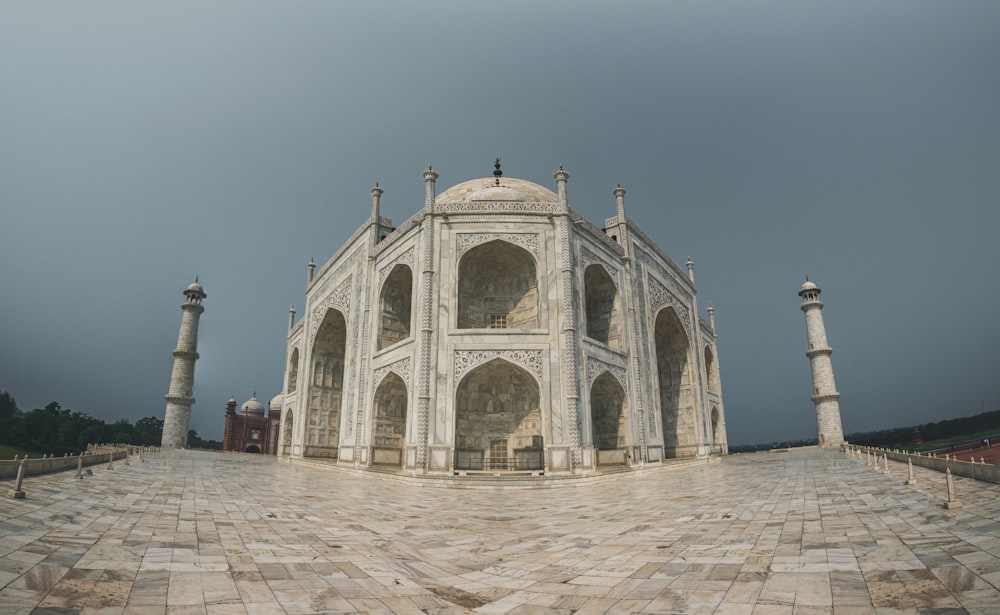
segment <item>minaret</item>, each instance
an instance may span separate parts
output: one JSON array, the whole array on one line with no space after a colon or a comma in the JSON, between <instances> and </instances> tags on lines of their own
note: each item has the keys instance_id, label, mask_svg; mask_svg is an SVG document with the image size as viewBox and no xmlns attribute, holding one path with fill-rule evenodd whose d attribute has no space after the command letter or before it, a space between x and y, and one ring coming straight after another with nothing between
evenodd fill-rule
<instances>
[{"instance_id":1,"label":"minaret","mask_svg":"<svg viewBox=\"0 0 1000 615\"><path fill-rule=\"evenodd\" d=\"M197 350L197 338L199 319L204 310L201 302L207 296L196 279L184 292L186 300L182 305L182 321L177 346L173 353L174 361L169 391L165 398L167 402L161 444L164 449L173 449L186 447L189 427L190 408L195 402L193 395L194 373L195 362L199 357Z\"/></svg>"},{"instance_id":2,"label":"minaret","mask_svg":"<svg viewBox=\"0 0 1000 615\"><path fill-rule=\"evenodd\" d=\"M817 417L819 446L837 446L844 442L844 438L839 406L840 395L836 389L831 359L832 350L828 345L822 313L823 304L819 297L821 290L807 278L798 294L803 300L801 308L805 314L807 328L808 348L807 355L810 360L814 393L811 399L815 403Z\"/></svg>"}]
</instances>

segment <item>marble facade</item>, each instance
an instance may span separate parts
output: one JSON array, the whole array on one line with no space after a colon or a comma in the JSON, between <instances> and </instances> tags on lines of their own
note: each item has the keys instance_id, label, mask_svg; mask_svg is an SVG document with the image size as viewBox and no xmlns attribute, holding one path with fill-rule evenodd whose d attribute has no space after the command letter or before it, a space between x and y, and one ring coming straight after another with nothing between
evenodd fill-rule
<instances>
[{"instance_id":1,"label":"marble facade","mask_svg":"<svg viewBox=\"0 0 1000 615\"><path fill-rule=\"evenodd\" d=\"M624 215L624 189L616 189L617 215L598 227L571 210L567 196L568 173L560 167L554 191L531 182L501 176L467 181L436 194L437 172L425 170L424 207L398 227L379 213L382 189L373 187L371 216L319 270L310 262L304 316L290 318L279 455L294 458L325 458L356 467L387 466L407 472L449 475L473 472L587 473L605 466L644 465L675 457L702 457L727 452L726 433L713 325L699 317L691 262L684 271Z\"/></svg>"}]
</instances>

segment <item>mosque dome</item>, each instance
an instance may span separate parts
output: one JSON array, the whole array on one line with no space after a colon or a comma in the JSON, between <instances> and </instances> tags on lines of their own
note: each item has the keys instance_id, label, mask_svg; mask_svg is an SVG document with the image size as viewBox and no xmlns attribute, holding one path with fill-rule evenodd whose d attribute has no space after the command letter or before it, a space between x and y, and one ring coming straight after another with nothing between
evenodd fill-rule
<instances>
[{"instance_id":1,"label":"mosque dome","mask_svg":"<svg viewBox=\"0 0 1000 615\"><path fill-rule=\"evenodd\" d=\"M186 292L191 292L204 293L203 288L197 281L192 283L187 287Z\"/></svg>"},{"instance_id":2,"label":"mosque dome","mask_svg":"<svg viewBox=\"0 0 1000 615\"><path fill-rule=\"evenodd\" d=\"M241 414L251 416L265 416L265 407L263 403L258 400L255 396L253 396L243 404L241 408Z\"/></svg>"},{"instance_id":3,"label":"mosque dome","mask_svg":"<svg viewBox=\"0 0 1000 615\"><path fill-rule=\"evenodd\" d=\"M466 181L451 187L436 196L435 203L440 204L453 204L469 202L496 201L559 203L559 198L556 193L538 184L524 180L513 178L501 178L499 187L496 183L496 178L489 177Z\"/></svg>"},{"instance_id":4,"label":"mosque dome","mask_svg":"<svg viewBox=\"0 0 1000 615\"><path fill-rule=\"evenodd\" d=\"M281 410L282 405L284 397L283 393L279 393L270 400L268 407L269 412L276 410Z\"/></svg>"},{"instance_id":5,"label":"mosque dome","mask_svg":"<svg viewBox=\"0 0 1000 615\"><path fill-rule=\"evenodd\" d=\"M811 290L817 290L818 288L816 284L812 282L807 279L805 283L800 287L800 292Z\"/></svg>"}]
</instances>

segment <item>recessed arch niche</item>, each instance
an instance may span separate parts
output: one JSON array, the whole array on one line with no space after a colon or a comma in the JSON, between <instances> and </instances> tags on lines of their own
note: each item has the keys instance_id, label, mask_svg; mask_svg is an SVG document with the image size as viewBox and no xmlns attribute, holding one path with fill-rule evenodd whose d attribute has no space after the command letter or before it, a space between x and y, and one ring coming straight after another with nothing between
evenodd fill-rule
<instances>
[{"instance_id":1,"label":"recessed arch niche","mask_svg":"<svg viewBox=\"0 0 1000 615\"><path fill-rule=\"evenodd\" d=\"M289 363L288 374L288 391L289 393L297 391L299 359L299 353L298 348L294 348Z\"/></svg>"},{"instance_id":2,"label":"recessed arch niche","mask_svg":"<svg viewBox=\"0 0 1000 615\"><path fill-rule=\"evenodd\" d=\"M472 248L460 260L458 274L458 311L457 328L462 329L501 328L537 328L539 324L539 298L536 261L529 251L505 241L494 240Z\"/></svg>"},{"instance_id":3,"label":"recessed arch niche","mask_svg":"<svg viewBox=\"0 0 1000 615\"><path fill-rule=\"evenodd\" d=\"M392 269L382 286L379 301L379 315L377 341L377 349L382 349L408 338L411 331L412 279L412 271L407 265L397 264Z\"/></svg>"},{"instance_id":4,"label":"recessed arch niche","mask_svg":"<svg viewBox=\"0 0 1000 615\"><path fill-rule=\"evenodd\" d=\"M619 350L623 349L622 339L623 331L621 319L620 298L616 285L604 266L597 264L592 264L585 269L584 276L586 327L586 335L590 338L608 345Z\"/></svg>"}]
</instances>

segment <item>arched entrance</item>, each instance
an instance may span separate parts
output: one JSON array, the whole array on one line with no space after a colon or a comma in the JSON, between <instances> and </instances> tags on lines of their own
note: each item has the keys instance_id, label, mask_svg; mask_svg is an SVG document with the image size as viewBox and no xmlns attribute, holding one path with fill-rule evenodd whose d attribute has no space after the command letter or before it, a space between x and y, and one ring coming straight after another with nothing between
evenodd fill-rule
<instances>
[{"instance_id":1,"label":"arched entrance","mask_svg":"<svg viewBox=\"0 0 1000 615\"><path fill-rule=\"evenodd\" d=\"M597 452L597 465L620 465L626 463L628 420L624 405L625 393L619 382L607 371L596 378L591 388L590 400L591 406L591 423L594 447Z\"/></svg>"},{"instance_id":2,"label":"arched entrance","mask_svg":"<svg viewBox=\"0 0 1000 615\"><path fill-rule=\"evenodd\" d=\"M456 396L455 468L461 470L540 470L544 468L539 387L534 378L524 370L502 359L494 359L470 371L460 383Z\"/></svg>"},{"instance_id":3,"label":"arched entrance","mask_svg":"<svg viewBox=\"0 0 1000 615\"><path fill-rule=\"evenodd\" d=\"M337 309L328 309L320 326L313 345L312 358L312 374L309 391L305 449L304 456L309 457L321 457L336 458L338 454L339 436L346 348L346 322L344 316Z\"/></svg>"},{"instance_id":4,"label":"arched entrance","mask_svg":"<svg viewBox=\"0 0 1000 615\"><path fill-rule=\"evenodd\" d=\"M539 324L539 302L535 259L528 251L504 241L496 240L485 243L470 250L462 257L459 266L457 325L459 329L494 328L537 328Z\"/></svg>"},{"instance_id":5,"label":"arched entrance","mask_svg":"<svg viewBox=\"0 0 1000 615\"><path fill-rule=\"evenodd\" d=\"M261 451L259 446L257 445L251 444L246 447L245 452L247 453L260 454Z\"/></svg>"},{"instance_id":6,"label":"arched entrance","mask_svg":"<svg viewBox=\"0 0 1000 615\"><path fill-rule=\"evenodd\" d=\"M408 392L404 382L396 373L389 372L377 388L374 396L375 418L375 429L373 437L373 463L378 464L401 466L406 433L407 405Z\"/></svg>"},{"instance_id":7,"label":"arched entrance","mask_svg":"<svg viewBox=\"0 0 1000 615\"><path fill-rule=\"evenodd\" d=\"M684 326L673 307L666 307L657 314L654 332L660 408L663 428L664 451L666 458L697 455L697 426L695 418L695 400L692 388L690 346Z\"/></svg>"}]
</instances>

